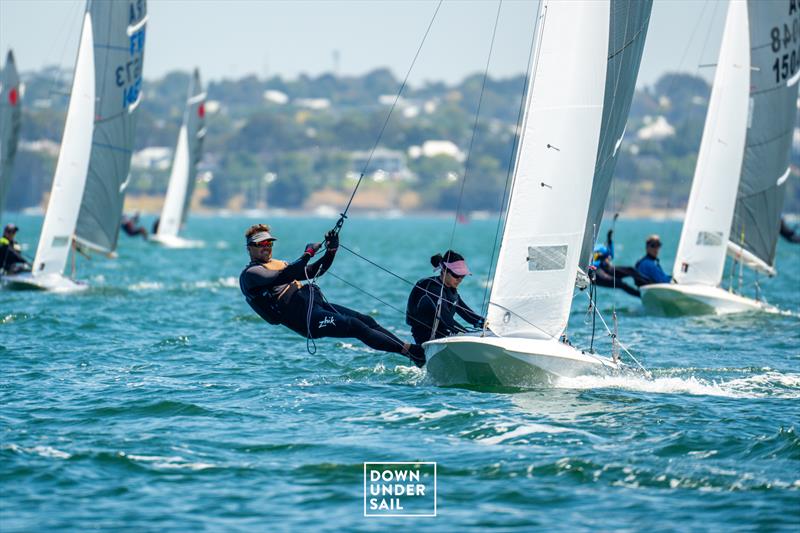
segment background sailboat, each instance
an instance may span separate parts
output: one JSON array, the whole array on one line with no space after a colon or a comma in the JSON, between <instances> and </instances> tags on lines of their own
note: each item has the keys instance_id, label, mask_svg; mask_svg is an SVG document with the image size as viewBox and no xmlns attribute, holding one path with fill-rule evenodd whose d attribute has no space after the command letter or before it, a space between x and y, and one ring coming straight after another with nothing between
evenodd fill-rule
<instances>
[{"instance_id":1,"label":"background sailboat","mask_svg":"<svg viewBox=\"0 0 800 533\"><path fill-rule=\"evenodd\" d=\"M90 0L85 11L66 122L49 201L31 273L3 277L4 284L10 288L28 288L61 291L81 290L87 286L66 277L64 273L73 240L91 249L109 252L115 248L122 200L132 152L135 112L141 100L142 67L147 5L144 0L117 2L106 0Z\"/></svg>"},{"instance_id":2,"label":"background sailboat","mask_svg":"<svg viewBox=\"0 0 800 533\"><path fill-rule=\"evenodd\" d=\"M577 1L573 2L544 2L539 24L539 41L531 74L504 231L489 302L487 331L481 334L450 337L425 343L429 374L442 384L484 383L510 385L524 385L554 376L571 376L619 368L615 361L578 349L561 340L567 327L590 208L604 205L614 161L630 103L650 13L651 3ZM601 182L593 192L594 180Z\"/></svg>"},{"instance_id":3,"label":"background sailboat","mask_svg":"<svg viewBox=\"0 0 800 533\"><path fill-rule=\"evenodd\" d=\"M774 262L785 183L788 177L791 140L796 115L797 83L800 78L800 65L795 61L783 61L796 51L788 48L794 40L784 41L784 27L790 28L793 21L790 2L731 1L729 5L722 43L693 183L673 271L674 283L649 285L642 288L642 302L649 311L670 315L714 313L719 314L758 310L775 311L766 302L733 292L733 278L727 290L720 287L724 276L726 252L739 264L769 275L775 275Z\"/></svg>"},{"instance_id":4,"label":"background sailboat","mask_svg":"<svg viewBox=\"0 0 800 533\"><path fill-rule=\"evenodd\" d=\"M19 135L21 120L21 105L20 82L15 63L13 52L9 49L0 80L0 221L3 221L3 209L6 195L11 182Z\"/></svg>"},{"instance_id":5,"label":"background sailboat","mask_svg":"<svg viewBox=\"0 0 800 533\"><path fill-rule=\"evenodd\" d=\"M152 236L151 240L168 247L193 247L203 243L183 239L178 236L181 227L186 221L196 182L197 166L202 157L202 148L206 131L205 124L205 104L206 94L203 90L200 78L199 71L195 69L190 85L182 125L180 129L169 182L157 230Z\"/></svg>"}]
</instances>

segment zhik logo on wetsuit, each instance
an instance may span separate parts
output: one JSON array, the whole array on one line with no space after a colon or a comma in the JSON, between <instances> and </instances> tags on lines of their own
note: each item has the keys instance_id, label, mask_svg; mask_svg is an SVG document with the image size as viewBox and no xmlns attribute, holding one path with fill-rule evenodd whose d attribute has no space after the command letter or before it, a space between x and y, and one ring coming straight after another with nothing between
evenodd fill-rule
<instances>
[{"instance_id":1,"label":"zhik logo on wetsuit","mask_svg":"<svg viewBox=\"0 0 800 533\"><path fill-rule=\"evenodd\" d=\"M327 325L331 325L335 326L334 317L332 316L328 316L319 322L318 328L323 328L327 326Z\"/></svg>"}]
</instances>

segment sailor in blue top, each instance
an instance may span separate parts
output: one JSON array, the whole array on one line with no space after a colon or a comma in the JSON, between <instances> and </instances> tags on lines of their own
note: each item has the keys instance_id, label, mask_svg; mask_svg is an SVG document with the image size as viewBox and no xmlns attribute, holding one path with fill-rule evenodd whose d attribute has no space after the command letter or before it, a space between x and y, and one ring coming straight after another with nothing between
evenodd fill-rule
<instances>
[{"instance_id":1,"label":"sailor in blue top","mask_svg":"<svg viewBox=\"0 0 800 533\"><path fill-rule=\"evenodd\" d=\"M646 242L646 255L639 260L635 266L639 274L645 279L643 283L637 283L639 286L658 283L671 283L671 277L665 273L660 264L658 256L661 246L661 242L658 235L650 235Z\"/></svg>"}]
</instances>

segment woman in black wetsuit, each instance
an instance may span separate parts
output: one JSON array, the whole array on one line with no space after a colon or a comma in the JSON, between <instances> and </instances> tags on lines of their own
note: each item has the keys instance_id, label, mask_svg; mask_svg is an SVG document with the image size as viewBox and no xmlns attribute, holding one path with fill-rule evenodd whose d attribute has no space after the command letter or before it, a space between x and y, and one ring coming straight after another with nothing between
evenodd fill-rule
<instances>
[{"instance_id":1,"label":"woman in black wetsuit","mask_svg":"<svg viewBox=\"0 0 800 533\"><path fill-rule=\"evenodd\" d=\"M309 243L301 257L292 263L271 258L274 239L270 233L269 225L257 224L246 231L247 247L251 261L240 274L240 288L251 308L266 321L272 324L281 324L302 336L308 338L332 337L337 338L357 338L372 349L405 355L419 368L425 364L424 350L419 345L406 343L380 325L372 318L343 306L327 302L319 288L313 283L302 284L324 274L332 264L338 247L338 235L330 231L325 238L326 251L320 260L309 264L310 260L322 246L322 243Z\"/></svg>"},{"instance_id":2,"label":"woman in black wetsuit","mask_svg":"<svg viewBox=\"0 0 800 533\"><path fill-rule=\"evenodd\" d=\"M406 313L406 322L410 327L416 344L468 331L454 319L455 313L472 326L478 328L483 327L484 318L472 310L461 298L457 289L464 277L470 273L463 256L449 249L444 255L438 254L431 257L431 265L441 270L440 274L420 280L416 283L409 296ZM438 319L435 335L431 336L437 316L437 307L439 307ZM439 306L439 296L442 302Z\"/></svg>"}]
</instances>

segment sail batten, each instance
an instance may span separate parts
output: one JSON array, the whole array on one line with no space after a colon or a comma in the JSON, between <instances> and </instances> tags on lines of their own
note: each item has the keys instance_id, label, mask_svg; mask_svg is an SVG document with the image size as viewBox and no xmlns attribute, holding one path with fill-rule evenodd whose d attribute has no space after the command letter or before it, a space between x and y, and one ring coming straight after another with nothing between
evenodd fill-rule
<instances>
[{"instance_id":1,"label":"sail batten","mask_svg":"<svg viewBox=\"0 0 800 533\"><path fill-rule=\"evenodd\" d=\"M114 1L110 0L90 0L86 8L95 20L100 21L95 27L95 40L94 51L98 74L96 82L97 108L89 169L79 217L75 233L77 241L83 243L90 249L108 253L115 250L133 150L137 113L135 112L141 101L143 56L147 16L145 0Z\"/></svg>"}]
</instances>

